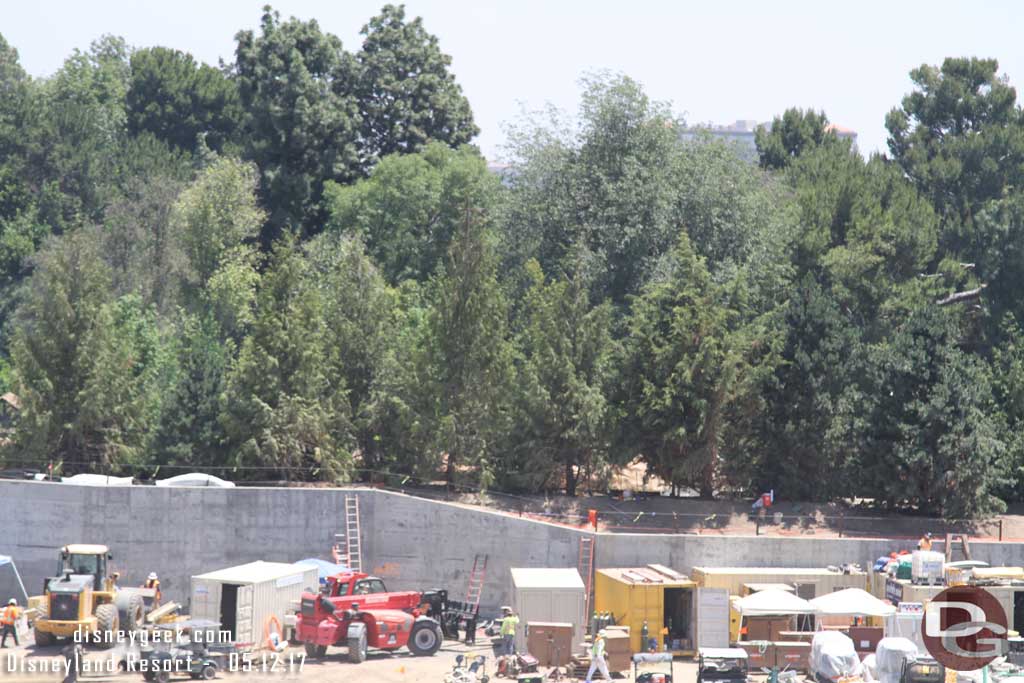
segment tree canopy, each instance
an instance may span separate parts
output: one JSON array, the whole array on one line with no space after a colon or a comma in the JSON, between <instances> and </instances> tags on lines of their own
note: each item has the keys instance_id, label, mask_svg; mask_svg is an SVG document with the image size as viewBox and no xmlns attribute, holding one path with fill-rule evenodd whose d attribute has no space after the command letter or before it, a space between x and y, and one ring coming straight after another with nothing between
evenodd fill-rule
<instances>
[{"instance_id":1,"label":"tree canopy","mask_svg":"<svg viewBox=\"0 0 1024 683\"><path fill-rule=\"evenodd\" d=\"M1024 296L1024 117L1014 88L992 59L954 58L913 70L911 90L886 117L890 153L863 157L852 142L837 135L823 110L789 108L755 133L756 164L713 135L687 129L675 105L650 98L639 81L622 74L585 74L578 111L529 113L509 129L507 163L498 174L472 143L479 129L441 41L401 6L386 5L362 27L362 45L348 46L314 19L284 18L266 6L256 27L237 32L233 63L208 65L173 47L134 47L111 35L69 55L54 74L34 79L23 71L15 48L0 37L0 390L16 395L0 447L3 465L137 475L201 469L243 482L445 482L452 487L550 492L600 488L622 466L640 461L676 495L746 496L772 487L782 498L870 504L957 519L984 517L1020 500L1024 476Z\"/></svg>"}]
</instances>

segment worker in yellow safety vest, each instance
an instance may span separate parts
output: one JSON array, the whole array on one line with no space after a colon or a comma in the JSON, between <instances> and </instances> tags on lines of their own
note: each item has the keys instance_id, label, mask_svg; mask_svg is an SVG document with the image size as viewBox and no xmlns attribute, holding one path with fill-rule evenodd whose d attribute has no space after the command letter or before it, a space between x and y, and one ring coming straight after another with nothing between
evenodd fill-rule
<instances>
[{"instance_id":1,"label":"worker in yellow safety vest","mask_svg":"<svg viewBox=\"0 0 1024 683\"><path fill-rule=\"evenodd\" d=\"M590 649L590 657L591 661L586 678L586 683L591 683L595 670L599 670L605 680L611 680L607 665L605 658L605 643L606 631L602 629L598 633L594 639Z\"/></svg>"},{"instance_id":2,"label":"worker in yellow safety vest","mask_svg":"<svg viewBox=\"0 0 1024 683\"><path fill-rule=\"evenodd\" d=\"M17 601L13 598L9 600L8 604L0 614L0 628L2 628L2 637L0 637L0 648L6 647L6 641L8 634L13 635L15 646L20 646L17 631L17 621L20 615L20 610L17 605Z\"/></svg>"},{"instance_id":3,"label":"worker in yellow safety vest","mask_svg":"<svg viewBox=\"0 0 1024 683\"><path fill-rule=\"evenodd\" d=\"M507 606L502 606L503 617L501 623L500 634L502 638L502 654L507 655L515 655L515 641L516 629L519 623L519 617L515 615L511 607Z\"/></svg>"},{"instance_id":4,"label":"worker in yellow safety vest","mask_svg":"<svg viewBox=\"0 0 1024 683\"><path fill-rule=\"evenodd\" d=\"M926 532L920 540L918 544L918 549L924 551L930 551L932 548L932 536L930 532Z\"/></svg>"}]
</instances>

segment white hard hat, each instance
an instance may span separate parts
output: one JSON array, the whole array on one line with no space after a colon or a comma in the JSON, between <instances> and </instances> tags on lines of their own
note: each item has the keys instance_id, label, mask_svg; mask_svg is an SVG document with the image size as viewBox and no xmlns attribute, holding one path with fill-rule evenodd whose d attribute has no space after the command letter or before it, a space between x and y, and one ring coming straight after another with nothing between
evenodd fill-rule
<instances>
[{"instance_id":1,"label":"white hard hat","mask_svg":"<svg viewBox=\"0 0 1024 683\"><path fill-rule=\"evenodd\" d=\"M10 605L15 605L17 604L16 599L12 598L8 601L9 606Z\"/></svg>"},{"instance_id":2,"label":"white hard hat","mask_svg":"<svg viewBox=\"0 0 1024 683\"><path fill-rule=\"evenodd\" d=\"M602 629L598 632L598 636L602 638L606 637L607 633L608 632L604 629Z\"/></svg>"},{"instance_id":3,"label":"white hard hat","mask_svg":"<svg viewBox=\"0 0 1024 683\"><path fill-rule=\"evenodd\" d=\"M157 580L158 576L156 572L151 572L148 576L148 580Z\"/></svg>"},{"instance_id":4,"label":"white hard hat","mask_svg":"<svg viewBox=\"0 0 1024 683\"><path fill-rule=\"evenodd\" d=\"M504 612L511 612L513 611L512 607L508 606L502 606L501 609Z\"/></svg>"}]
</instances>

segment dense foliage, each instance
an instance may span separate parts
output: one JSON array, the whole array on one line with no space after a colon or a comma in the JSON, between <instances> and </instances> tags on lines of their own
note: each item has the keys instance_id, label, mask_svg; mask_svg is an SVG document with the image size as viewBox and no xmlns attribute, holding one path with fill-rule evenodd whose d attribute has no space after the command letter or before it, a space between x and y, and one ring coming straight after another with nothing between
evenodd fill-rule
<instances>
[{"instance_id":1,"label":"dense foliage","mask_svg":"<svg viewBox=\"0 0 1024 683\"><path fill-rule=\"evenodd\" d=\"M527 117L510 130L509 167L496 175L470 143L479 130L437 38L397 5L368 20L355 53L314 21L284 20L268 6L257 29L238 32L234 63L213 67L168 47L134 48L105 35L45 79L27 76L14 49L0 37L0 388L12 392L1 459L9 466L153 475L199 468L237 480L445 479L452 485L575 492L638 457L671 488L708 497L774 488L784 498L824 501L855 498L959 518L986 515L1021 497L1024 463L1024 119L1016 94L994 60L955 59L913 70L914 89L887 115L890 154L865 158L832 131L825 113L790 109L757 132L758 165L708 135L682 135L683 121L624 75L588 75L578 116Z\"/></svg>"}]
</instances>

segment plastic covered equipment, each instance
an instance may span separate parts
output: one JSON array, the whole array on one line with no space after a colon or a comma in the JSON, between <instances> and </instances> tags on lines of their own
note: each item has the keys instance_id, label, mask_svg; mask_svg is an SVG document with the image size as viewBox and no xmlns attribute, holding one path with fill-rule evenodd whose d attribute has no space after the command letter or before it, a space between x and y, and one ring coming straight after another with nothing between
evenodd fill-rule
<instances>
[{"instance_id":1,"label":"plastic covered equipment","mask_svg":"<svg viewBox=\"0 0 1024 683\"><path fill-rule=\"evenodd\" d=\"M900 637L886 637L880 640L876 648L875 657L876 678L881 683L900 683L904 662L910 660L916 660L919 654L916 644L911 639Z\"/></svg>"},{"instance_id":2,"label":"plastic covered equipment","mask_svg":"<svg viewBox=\"0 0 1024 683\"><path fill-rule=\"evenodd\" d=\"M816 680L823 683L831 683L850 678L860 678L863 673L863 667L855 648L853 640L843 633L836 631L822 631L815 634L812 641L810 663L810 668Z\"/></svg>"}]
</instances>

